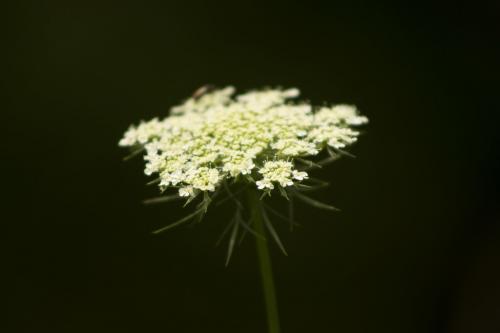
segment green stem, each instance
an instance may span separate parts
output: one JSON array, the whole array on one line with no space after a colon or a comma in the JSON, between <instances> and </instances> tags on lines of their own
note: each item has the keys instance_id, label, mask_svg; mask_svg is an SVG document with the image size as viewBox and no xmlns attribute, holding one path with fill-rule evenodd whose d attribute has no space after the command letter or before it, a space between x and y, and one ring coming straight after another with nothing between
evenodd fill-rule
<instances>
[{"instance_id":1,"label":"green stem","mask_svg":"<svg viewBox=\"0 0 500 333\"><path fill-rule=\"evenodd\" d=\"M256 246L261 276L266 309L267 316L268 330L269 333L280 333L280 328L276 296L273 278L271 259L267 241L259 237L255 237L256 241ZM248 202L251 212L254 225L255 231L261 235L266 235L262 213L262 204L259 198L257 191L248 189Z\"/></svg>"}]
</instances>

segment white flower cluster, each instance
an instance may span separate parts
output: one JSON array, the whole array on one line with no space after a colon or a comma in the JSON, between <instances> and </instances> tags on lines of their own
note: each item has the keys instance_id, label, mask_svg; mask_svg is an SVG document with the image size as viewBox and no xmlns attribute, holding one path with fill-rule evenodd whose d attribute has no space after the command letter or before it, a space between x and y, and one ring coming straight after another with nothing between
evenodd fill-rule
<instances>
[{"instance_id":1,"label":"white flower cluster","mask_svg":"<svg viewBox=\"0 0 500 333\"><path fill-rule=\"evenodd\" d=\"M359 133L351 127L365 124L369 119L359 115L355 107L348 105L338 105L330 107L321 107L315 112L309 103L291 101L300 94L297 89L270 89L250 92L233 97L234 87L228 87L190 98L181 105L173 107L170 116L162 120L156 118L148 122L143 122L136 126L131 126L119 143L120 146L145 148L146 165L145 174L159 174L161 188L175 187L179 189L179 196L192 196L201 191L214 191L222 180L232 178L245 178L255 182L260 190L271 191L276 185L287 187L308 177L307 173L294 169L294 159L318 154L328 146L339 149L355 142Z\"/></svg>"},{"instance_id":2,"label":"white flower cluster","mask_svg":"<svg viewBox=\"0 0 500 333\"><path fill-rule=\"evenodd\" d=\"M308 178L308 174L303 171L294 170L292 162L281 160L275 161L268 161L257 171L262 175L262 179L256 182L258 189L274 189L273 183L277 183L283 187L285 187L293 185L293 180L298 180L300 181Z\"/></svg>"}]
</instances>

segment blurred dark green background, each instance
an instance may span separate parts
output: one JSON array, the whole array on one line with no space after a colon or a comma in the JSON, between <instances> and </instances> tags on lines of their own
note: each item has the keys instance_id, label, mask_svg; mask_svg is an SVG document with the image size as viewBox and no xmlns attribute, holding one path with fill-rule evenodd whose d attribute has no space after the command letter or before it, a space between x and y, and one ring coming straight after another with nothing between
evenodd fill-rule
<instances>
[{"instance_id":1,"label":"blurred dark green background","mask_svg":"<svg viewBox=\"0 0 500 333\"><path fill-rule=\"evenodd\" d=\"M2 155L4 229L6 294L8 332L264 332L265 321L253 243L250 238L239 248L229 269L223 268L225 249L213 246L225 223L228 207L210 212L205 222L195 228L183 228L158 237L149 232L186 213L175 204L146 208L140 201L157 193L155 188L145 186L141 159L123 163L124 152L116 144L130 123L160 115L204 84L233 85L242 90L271 85L296 86L313 102L355 103L371 120L364 136L351 150L359 158L342 160L317 174L333 184L316 196L343 209L335 215L300 205L298 217L303 227L290 234L285 225L277 224L290 256L284 258L275 247L273 252L283 332L454 332L500 332L500 238L498 200L498 77L499 3L376 2L362 1L324 2L220 2L214 1L92 2L78 1L14 1L5 12L8 36L4 40L5 70Z\"/></svg>"}]
</instances>

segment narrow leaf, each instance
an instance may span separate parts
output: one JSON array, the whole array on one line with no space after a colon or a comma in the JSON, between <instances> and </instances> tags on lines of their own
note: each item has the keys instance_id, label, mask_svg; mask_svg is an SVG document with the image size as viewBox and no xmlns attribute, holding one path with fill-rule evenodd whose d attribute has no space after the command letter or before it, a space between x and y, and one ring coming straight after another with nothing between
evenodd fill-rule
<instances>
[{"instance_id":1,"label":"narrow leaf","mask_svg":"<svg viewBox=\"0 0 500 333\"><path fill-rule=\"evenodd\" d=\"M234 224L229 241L228 245L228 249L227 254L225 265L227 267L231 258L234 249L234 245L235 245L239 227L239 223L235 221Z\"/></svg>"},{"instance_id":2,"label":"narrow leaf","mask_svg":"<svg viewBox=\"0 0 500 333\"><path fill-rule=\"evenodd\" d=\"M150 204L156 204L174 201L183 199L179 195L175 194L171 195L169 195L152 198L144 200L143 203L147 205Z\"/></svg>"},{"instance_id":3,"label":"narrow leaf","mask_svg":"<svg viewBox=\"0 0 500 333\"><path fill-rule=\"evenodd\" d=\"M217 207L223 204L229 200L230 200L233 198L229 195L216 202L215 205ZM242 192L247 188L247 186L243 186L245 187L239 189L231 194L233 194L233 196L236 196Z\"/></svg>"},{"instance_id":4,"label":"narrow leaf","mask_svg":"<svg viewBox=\"0 0 500 333\"><path fill-rule=\"evenodd\" d=\"M148 186L154 185L160 183L161 179L162 178L157 178L153 180L146 183L147 187Z\"/></svg>"},{"instance_id":5,"label":"narrow leaf","mask_svg":"<svg viewBox=\"0 0 500 333\"><path fill-rule=\"evenodd\" d=\"M246 235L248 232L245 228L241 234L241 235L238 241L238 242L239 247L243 242L243 239L244 241Z\"/></svg>"},{"instance_id":6,"label":"narrow leaf","mask_svg":"<svg viewBox=\"0 0 500 333\"><path fill-rule=\"evenodd\" d=\"M307 171L316 169L329 164L340 158L340 155L332 155L334 156L330 156L317 162L313 165L303 168L300 169L306 171Z\"/></svg>"},{"instance_id":7,"label":"narrow leaf","mask_svg":"<svg viewBox=\"0 0 500 333\"><path fill-rule=\"evenodd\" d=\"M300 191L315 191L313 190L320 188L318 187L317 187L309 185L299 183L295 183L297 184L294 184L295 188Z\"/></svg>"},{"instance_id":8,"label":"narrow leaf","mask_svg":"<svg viewBox=\"0 0 500 333\"><path fill-rule=\"evenodd\" d=\"M153 231L153 234L158 234L178 226L186 222L187 222L195 217L199 214L202 213L202 210L196 210L196 211L186 216L175 222L157 230Z\"/></svg>"},{"instance_id":9,"label":"narrow leaf","mask_svg":"<svg viewBox=\"0 0 500 333\"><path fill-rule=\"evenodd\" d=\"M202 209L206 212L208 209L209 204L210 206L211 200L211 199L208 193L206 192L203 193L203 198L201 202L199 203L198 203L197 207L198 209Z\"/></svg>"},{"instance_id":10,"label":"narrow leaf","mask_svg":"<svg viewBox=\"0 0 500 333\"><path fill-rule=\"evenodd\" d=\"M234 220L231 220L226 226L216 242L215 247L219 246L222 241L227 233L228 233L231 227L234 222Z\"/></svg>"},{"instance_id":11,"label":"narrow leaf","mask_svg":"<svg viewBox=\"0 0 500 333\"><path fill-rule=\"evenodd\" d=\"M297 199L298 199L314 207L333 211L339 211L339 209L335 207L321 202L311 198L295 190L294 195Z\"/></svg>"},{"instance_id":12,"label":"narrow leaf","mask_svg":"<svg viewBox=\"0 0 500 333\"><path fill-rule=\"evenodd\" d=\"M258 233L252 228L250 227L249 223L245 222L243 219L239 218L236 219L236 220L245 230L245 231L250 233L256 237L262 239L262 240L266 240L266 238L262 235Z\"/></svg>"},{"instance_id":13,"label":"narrow leaf","mask_svg":"<svg viewBox=\"0 0 500 333\"><path fill-rule=\"evenodd\" d=\"M313 161L305 159L299 158L294 158L298 161L309 167L321 168L322 166Z\"/></svg>"},{"instance_id":14,"label":"narrow leaf","mask_svg":"<svg viewBox=\"0 0 500 333\"><path fill-rule=\"evenodd\" d=\"M340 148L327 147L327 150L331 156L337 155L335 153L347 156L352 158L356 158L356 156L346 151L339 149ZM333 153L332 151L333 149Z\"/></svg>"},{"instance_id":15,"label":"narrow leaf","mask_svg":"<svg viewBox=\"0 0 500 333\"><path fill-rule=\"evenodd\" d=\"M127 161L140 154L146 150L144 149L146 148L142 147L138 149L133 151L128 155L123 158L123 161Z\"/></svg>"},{"instance_id":16,"label":"narrow leaf","mask_svg":"<svg viewBox=\"0 0 500 333\"><path fill-rule=\"evenodd\" d=\"M293 197L291 196L289 200L288 211L289 221L290 227L290 231L293 231L294 223L294 208Z\"/></svg>"},{"instance_id":17,"label":"narrow leaf","mask_svg":"<svg viewBox=\"0 0 500 333\"><path fill-rule=\"evenodd\" d=\"M299 191L305 192L308 191L314 191L323 188L327 187L330 183L319 180L316 180L310 181L308 180L310 179L306 180L312 184L305 184L304 181L302 183L298 183L294 184L295 188Z\"/></svg>"},{"instance_id":18,"label":"narrow leaf","mask_svg":"<svg viewBox=\"0 0 500 333\"><path fill-rule=\"evenodd\" d=\"M185 207L191 203L199 194L201 192L197 192L192 196L188 197L188 198L183 206L184 207Z\"/></svg>"},{"instance_id":19,"label":"narrow leaf","mask_svg":"<svg viewBox=\"0 0 500 333\"><path fill-rule=\"evenodd\" d=\"M229 187L229 186L225 180L223 183L223 185L224 187L229 196L230 199L235 203L238 208L239 209L243 209L243 205L241 203L237 198L232 192Z\"/></svg>"},{"instance_id":20,"label":"narrow leaf","mask_svg":"<svg viewBox=\"0 0 500 333\"><path fill-rule=\"evenodd\" d=\"M329 184L328 182L317 178L311 177L307 179L303 182L310 183L309 186L319 186L324 187L329 186Z\"/></svg>"},{"instance_id":21,"label":"narrow leaf","mask_svg":"<svg viewBox=\"0 0 500 333\"><path fill-rule=\"evenodd\" d=\"M266 210L267 211L278 217L283 220L289 223L291 222L288 217L282 214L276 210L265 204L263 204ZM299 226L299 224L295 222L294 221L294 226Z\"/></svg>"},{"instance_id":22,"label":"narrow leaf","mask_svg":"<svg viewBox=\"0 0 500 333\"><path fill-rule=\"evenodd\" d=\"M271 191L267 190L264 190L262 194L259 199L260 200L262 200L267 194L270 198L271 196Z\"/></svg>"},{"instance_id":23,"label":"narrow leaf","mask_svg":"<svg viewBox=\"0 0 500 333\"><path fill-rule=\"evenodd\" d=\"M333 155L317 162L317 164L321 166L325 166L335 161L340 158L340 155Z\"/></svg>"},{"instance_id":24,"label":"narrow leaf","mask_svg":"<svg viewBox=\"0 0 500 333\"><path fill-rule=\"evenodd\" d=\"M278 186L280 192L282 196L288 200L289 200L289 198L286 191L282 186Z\"/></svg>"},{"instance_id":25,"label":"narrow leaf","mask_svg":"<svg viewBox=\"0 0 500 333\"><path fill-rule=\"evenodd\" d=\"M289 256L288 255L279 237L267 215L264 209L262 208L261 210L264 223L270 234L282 252L287 256Z\"/></svg>"}]
</instances>

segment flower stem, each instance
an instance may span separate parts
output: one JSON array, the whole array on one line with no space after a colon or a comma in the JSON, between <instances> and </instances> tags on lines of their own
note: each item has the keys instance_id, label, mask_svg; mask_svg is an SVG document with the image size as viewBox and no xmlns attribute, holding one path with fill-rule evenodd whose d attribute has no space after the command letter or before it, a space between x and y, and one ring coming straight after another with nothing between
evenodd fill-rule
<instances>
[{"instance_id":1,"label":"flower stem","mask_svg":"<svg viewBox=\"0 0 500 333\"><path fill-rule=\"evenodd\" d=\"M256 246L262 282L263 292L265 303L267 316L268 332L271 333L280 333L280 328L279 319L275 289L274 284L271 260L267 240L263 239L260 237L255 237L256 241ZM252 220L254 224L255 231L261 235L266 235L262 213L262 204L259 198L257 191L252 189L248 189L248 204L251 212Z\"/></svg>"}]
</instances>

